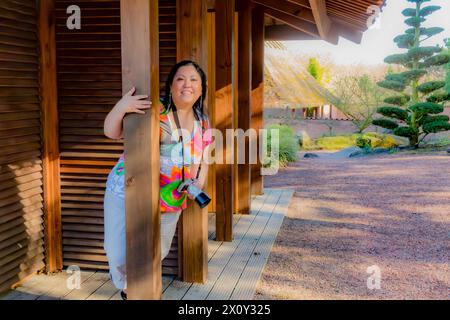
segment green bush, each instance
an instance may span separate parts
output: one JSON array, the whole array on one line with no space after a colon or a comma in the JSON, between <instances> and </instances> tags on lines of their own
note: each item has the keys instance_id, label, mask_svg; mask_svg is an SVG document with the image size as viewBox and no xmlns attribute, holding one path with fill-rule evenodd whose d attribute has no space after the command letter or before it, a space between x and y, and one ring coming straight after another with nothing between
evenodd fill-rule
<instances>
[{"instance_id":1,"label":"green bush","mask_svg":"<svg viewBox=\"0 0 450 320\"><path fill-rule=\"evenodd\" d=\"M268 142L272 141L271 140L271 130L275 129L279 131L279 167L285 167L290 162L294 162L298 160L297 151L298 153L299 143L298 139L295 135L294 131L291 127L284 125L271 125L266 128L268 131ZM268 151L268 155L270 155L271 149L269 144L267 149Z\"/></svg>"},{"instance_id":2,"label":"green bush","mask_svg":"<svg viewBox=\"0 0 450 320\"><path fill-rule=\"evenodd\" d=\"M362 149L368 149L372 148L372 142L370 138L362 136L361 136L357 138L356 142L356 146Z\"/></svg>"}]
</instances>

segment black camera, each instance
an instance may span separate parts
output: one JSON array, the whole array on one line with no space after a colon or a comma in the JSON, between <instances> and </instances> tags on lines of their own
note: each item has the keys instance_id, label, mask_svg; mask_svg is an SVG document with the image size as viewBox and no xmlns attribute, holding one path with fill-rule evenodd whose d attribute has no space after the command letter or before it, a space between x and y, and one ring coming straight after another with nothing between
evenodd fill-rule
<instances>
[{"instance_id":1,"label":"black camera","mask_svg":"<svg viewBox=\"0 0 450 320\"><path fill-rule=\"evenodd\" d=\"M204 208L205 207L209 204L211 200L210 198L205 192L194 185L193 186L194 180L192 179L188 179L183 182L178 186L177 191L181 193L181 192L186 191L195 201L200 207L200 208Z\"/></svg>"}]
</instances>

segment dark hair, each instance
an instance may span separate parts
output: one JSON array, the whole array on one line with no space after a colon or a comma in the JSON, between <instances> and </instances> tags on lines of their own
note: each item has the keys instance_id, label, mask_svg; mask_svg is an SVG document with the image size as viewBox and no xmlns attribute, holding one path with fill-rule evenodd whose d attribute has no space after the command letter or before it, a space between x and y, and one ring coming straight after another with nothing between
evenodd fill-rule
<instances>
[{"instance_id":1,"label":"dark hair","mask_svg":"<svg viewBox=\"0 0 450 320\"><path fill-rule=\"evenodd\" d=\"M207 118L207 116L204 111L204 107L203 105L207 94L206 75L202 68L195 62L190 60L183 60L174 65L170 71L166 81L165 88L165 96L164 98L166 111L170 111L172 109L172 105L169 100L170 94L170 89L175 75L179 68L184 66L191 65L194 67L199 74L202 82L202 94L199 98L194 104L194 111L197 111L202 117Z\"/></svg>"}]
</instances>

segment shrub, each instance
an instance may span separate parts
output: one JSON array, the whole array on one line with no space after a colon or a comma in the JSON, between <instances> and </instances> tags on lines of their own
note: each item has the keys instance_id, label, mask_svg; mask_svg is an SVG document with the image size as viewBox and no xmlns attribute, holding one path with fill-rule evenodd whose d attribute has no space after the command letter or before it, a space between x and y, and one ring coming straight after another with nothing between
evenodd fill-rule
<instances>
[{"instance_id":1,"label":"shrub","mask_svg":"<svg viewBox=\"0 0 450 320\"><path fill-rule=\"evenodd\" d=\"M279 130L279 167L285 167L290 162L294 162L298 160L297 151L298 153L299 142L295 135L294 131L291 127L284 125L271 125L266 128L268 131L268 142L272 141L271 140L271 130ZM267 148L269 156L271 151L270 143Z\"/></svg>"},{"instance_id":2,"label":"shrub","mask_svg":"<svg viewBox=\"0 0 450 320\"><path fill-rule=\"evenodd\" d=\"M370 138L362 136L361 136L357 138L356 142L356 146L362 149L371 149L372 147L372 142Z\"/></svg>"}]
</instances>

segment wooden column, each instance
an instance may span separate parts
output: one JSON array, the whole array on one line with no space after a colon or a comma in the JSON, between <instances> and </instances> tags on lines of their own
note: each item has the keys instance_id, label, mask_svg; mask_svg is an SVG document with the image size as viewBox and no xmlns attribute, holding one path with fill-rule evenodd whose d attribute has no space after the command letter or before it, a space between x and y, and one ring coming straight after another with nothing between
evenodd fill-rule
<instances>
[{"instance_id":1,"label":"wooden column","mask_svg":"<svg viewBox=\"0 0 450 320\"><path fill-rule=\"evenodd\" d=\"M208 60L207 83L208 92L207 93L207 107L211 128L216 128L215 103L215 95L216 91L215 87L216 71L216 44L215 37L216 39L215 24L215 12L208 11L207 16L208 48ZM214 163L209 165L208 176L207 191L211 198L211 202L208 206L208 212L216 213L216 199L217 201L216 192L216 167Z\"/></svg>"},{"instance_id":2,"label":"wooden column","mask_svg":"<svg viewBox=\"0 0 450 320\"><path fill-rule=\"evenodd\" d=\"M238 80L237 128L246 131L251 128L251 71L252 67L251 58L251 40L252 22L251 5L249 0L241 0L237 2L238 6L238 61L239 65ZM250 214L251 193L250 184L250 171L251 167L249 163L249 140L246 135L245 142L245 150L238 150L238 152L245 152L245 164L238 164L237 181L237 212L241 214Z\"/></svg>"},{"instance_id":3,"label":"wooden column","mask_svg":"<svg viewBox=\"0 0 450 320\"><path fill-rule=\"evenodd\" d=\"M207 279L208 255L208 221L207 208L201 209L194 201L188 200L188 204L187 209L183 211L180 224L181 230L182 244L181 248L182 252L182 269L183 281L190 282L204 283ZM195 61L206 71L208 70L208 44L207 21L207 0L177 0L177 61L188 59Z\"/></svg>"},{"instance_id":4,"label":"wooden column","mask_svg":"<svg viewBox=\"0 0 450 320\"><path fill-rule=\"evenodd\" d=\"M43 176L43 190L45 222L45 233L46 267L47 272L54 272L62 269L62 244L61 221L61 201L60 178L60 170L58 118L56 65L55 0L41 0L39 3L39 34L40 56L40 83L41 105L42 144Z\"/></svg>"},{"instance_id":5,"label":"wooden column","mask_svg":"<svg viewBox=\"0 0 450 320\"><path fill-rule=\"evenodd\" d=\"M224 139L223 147L221 152L216 149L216 157L220 155L220 163L216 164L216 241L232 241L233 237L232 233L233 211L234 196L233 187L233 164L227 161L233 153L233 149L227 149L226 140L226 129L233 129L233 82L234 28L234 11L235 9L234 0L215 0L216 48L216 90L215 94L216 110L215 114L216 120L216 129L220 130Z\"/></svg>"},{"instance_id":6,"label":"wooden column","mask_svg":"<svg viewBox=\"0 0 450 320\"><path fill-rule=\"evenodd\" d=\"M264 24L264 11L262 7L257 7L253 9L252 18L252 97L251 112L252 116L251 121L251 127L258 132L258 137L257 141L258 145L258 150L262 147L262 138L259 134L260 130L263 129L263 118L264 96ZM261 160L258 153L257 164L251 165L251 194L255 195L259 195L263 194L263 178L261 174Z\"/></svg>"},{"instance_id":7,"label":"wooden column","mask_svg":"<svg viewBox=\"0 0 450 320\"><path fill-rule=\"evenodd\" d=\"M126 238L127 250L126 254L127 284L129 299L160 299L162 290L160 238L159 170L159 65L158 0L121 0L122 74L122 85L124 93L130 90L131 86L136 86L136 94L147 94L153 102L152 108L144 115L130 114L125 117L124 128L126 199Z\"/></svg>"},{"instance_id":8,"label":"wooden column","mask_svg":"<svg viewBox=\"0 0 450 320\"><path fill-rule=\"evenodd\" d=\"M233 24L234 32L234 42L233 40L234 47L233 60L234 58L233 71L232 87L233 89L233 127L234 129L238 127L238 92L239 86L238 82L239 76L239 44L238 40L239 36L239 15L236 9L237 1L235 1L234 26ZM237 147L235 142L233 148L234 153L233 174L233 195L234 200L233 207L233 213L238 213L238 200L237 193L238 195L237 178L238 171L237 158Z\"/></svg>"}]
</instances>

